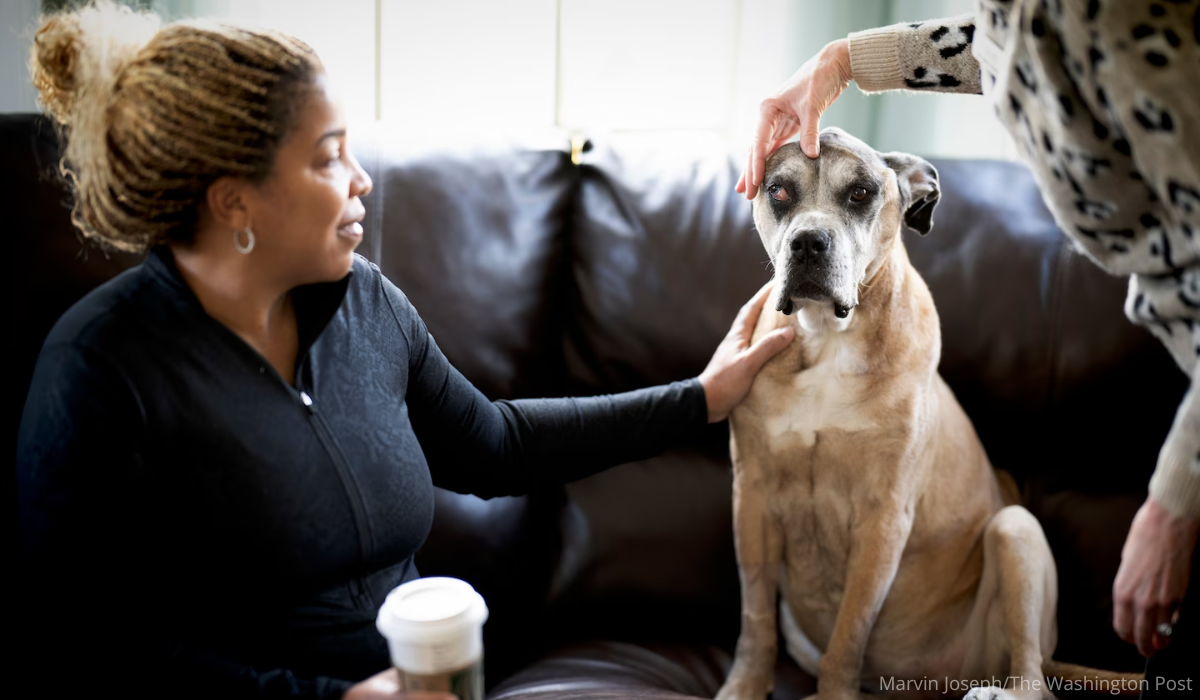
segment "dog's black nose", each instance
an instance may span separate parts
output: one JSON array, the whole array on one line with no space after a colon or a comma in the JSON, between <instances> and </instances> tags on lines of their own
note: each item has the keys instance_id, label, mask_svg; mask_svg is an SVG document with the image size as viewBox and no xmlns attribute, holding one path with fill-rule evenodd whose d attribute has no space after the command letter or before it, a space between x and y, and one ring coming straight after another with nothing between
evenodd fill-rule
<instances>
[{"instance_id":1,"label":"dog's black nose","mask_svg":"<svg viewBox=\"0 0 1200 700\"><path fill-rule=\"evenodd\" d=\"M791 248L795 256L802 259L815 260L825 255L829 249L831 241L830 236L823 230L806 230L798 233L791 241Z\"/></svg>"}]
</instances>

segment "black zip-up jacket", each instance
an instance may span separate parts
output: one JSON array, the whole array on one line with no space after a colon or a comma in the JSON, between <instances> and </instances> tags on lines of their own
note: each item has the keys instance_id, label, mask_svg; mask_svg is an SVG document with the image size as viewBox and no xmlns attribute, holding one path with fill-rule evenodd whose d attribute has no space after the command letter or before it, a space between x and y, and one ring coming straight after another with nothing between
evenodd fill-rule
<instances>
[{"instance_id":1,"label":"black zip-up jacket","mask_svg":"<svg viewBox=\"0 0 1200 700\"><path fill-rule=\"evenodd\" d=\"M292 291L300 338L294 386L287 384L256 351L206 313L179 275L168 248L159 248L140 265L90 293L61 318L42 347L21 423L17 456L21 527L25 665L13 670L42 687L78 692L110 688L127 697L340 696L349 685L389 666L386 644L373 626L377 610L388 590L417 576L412 559L431 527L434 485L486 497L524 493L540 484L566 483L616 464L645 457L698 435L707 419L703 388L694 380L607 397L490 402L447 362L407 297L366 260L356 256L351 273L339 282L305 286Z\"/></svg>"}]
</instances>

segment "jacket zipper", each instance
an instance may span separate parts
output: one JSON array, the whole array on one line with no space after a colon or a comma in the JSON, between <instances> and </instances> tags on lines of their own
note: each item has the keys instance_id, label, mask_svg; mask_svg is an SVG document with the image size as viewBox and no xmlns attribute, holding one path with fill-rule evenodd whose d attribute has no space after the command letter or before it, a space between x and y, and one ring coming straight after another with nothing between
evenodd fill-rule
<instances>
[{"instance_id":1,"label":"jacket zipper","mask_svg":"<svg viewBox=\"0 0 1200 700\"><path fill-rule=\"evenodd\" d=\"M357 486L345 457L323 417L316 409L314 401L309 394L302 390L298 394L308 413L310 421L318 437L335 466L352 507L360 545L360 554L364 566L370 561L372 550L371 536L365 508L360 491ZM351 581L351 592L361 606L365 591L361 579L356 578Z\"/></svg>"}]
</instances>

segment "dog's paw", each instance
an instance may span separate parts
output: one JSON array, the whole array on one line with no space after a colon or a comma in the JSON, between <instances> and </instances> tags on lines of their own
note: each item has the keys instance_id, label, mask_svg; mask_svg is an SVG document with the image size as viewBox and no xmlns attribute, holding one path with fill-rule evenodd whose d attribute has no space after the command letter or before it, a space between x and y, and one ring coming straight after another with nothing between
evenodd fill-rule
<instances>
[{"instance_id":1,"label":"dog's paw","mask_svg":"<svg viewBox=\"0 0 1200 700\"><path fill-rule=\"evenodd\" d=\"M717 694L716 700L764 700L771 691L769 682L756 681L747 674L731 674Z\"/></svg>"},{"instance_id":2,"label":"dog's paw","mask_svg":"<svg viewBox=\"0 0 1200 700\"><path fill-rule=\"evenodd\" d=\"M1027 683L1022 681L1007 688L996 686L985 686L973 688L963 696L965 700L1055 700L1055 695L1042 684Z\"/></svg>"},{"instance_id":3,"label":"dog's paw","mask_svg":"<svg viewBox=\"0 0 1200 700\"><path fill-rule=\"evenodd\" d=\"M1043 685L1022 682L1006 688L995 686L986 686L974 688L964 695L964 700L1056 700L1056 696Z\"/></svg>"}]
</instances>

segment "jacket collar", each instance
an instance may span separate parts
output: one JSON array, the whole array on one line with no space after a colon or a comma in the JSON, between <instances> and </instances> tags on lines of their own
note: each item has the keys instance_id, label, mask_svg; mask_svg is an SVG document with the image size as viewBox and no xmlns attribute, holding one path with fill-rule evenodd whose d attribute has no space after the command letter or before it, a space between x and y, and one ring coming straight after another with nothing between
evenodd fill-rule
<instances>
[{"instance_id":1,"label":"jacket collar","mask_svg":"<svg viewBox=\"0 0 1200 700\"><path fill-rule=\"evenodd\" d=\"M299 338L298 360L303 358L341 307L354 272L353 267L346 276L339 280L298 286L292 290L292 300L296 315ZM170 247L166 245L160 245L153 248L145 258L143 267L155 282L161 285L174 302L192 312L208 315L202 305L179 271Z\"/></svg>"}]
</instances>

